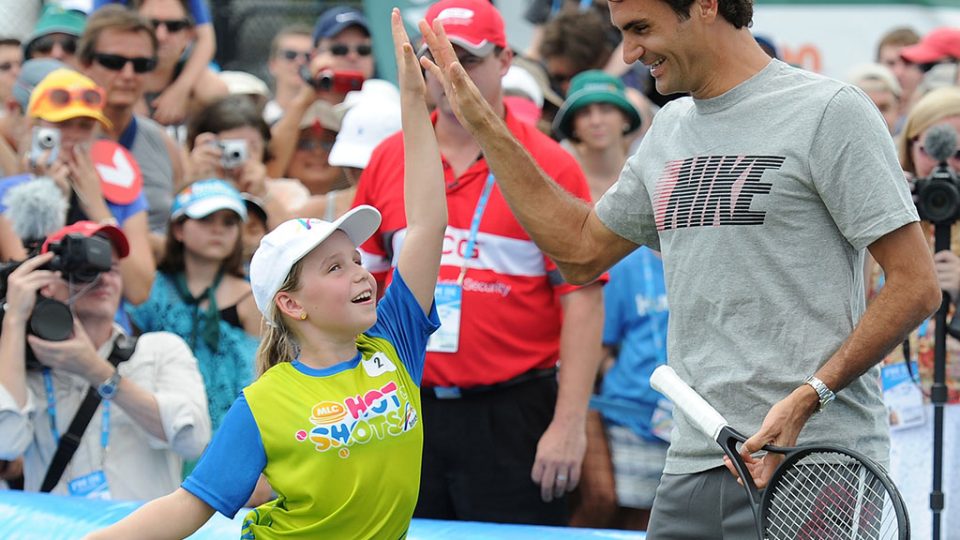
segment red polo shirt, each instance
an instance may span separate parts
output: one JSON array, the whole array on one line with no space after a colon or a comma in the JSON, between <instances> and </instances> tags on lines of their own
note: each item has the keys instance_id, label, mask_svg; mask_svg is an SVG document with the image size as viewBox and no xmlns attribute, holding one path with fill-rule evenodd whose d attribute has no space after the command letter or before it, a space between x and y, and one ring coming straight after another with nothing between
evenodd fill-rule
<instances>
[{"instance_id":1,"label":"red polo shirt","mask_svg":"<svg viewBox=\"0 0 960 540\"><path fill-rule=\"evenodd\" d=\"M474 256L469 263L463 286L459 347L456 353L427 353L422 385L426 387L445 386L471 387L505 381L530 370L555 366L558 358L562 315L559 297L575 288L563 282L555 265L537 247L514 217L499 189L495 184L480 224ZM362 246L364 262L382 284L395 264L404 238L406 225L403 198L403 133L397 133L384 141L374 152L360 179L354 205L367 204L379 209L384 217L379 231ZM455 282L460 273L472 219L482 190L489 173L487 162L481 157L457 178L445 159L443 165L447 189L448 221L439 277L440 282ZM574 195L585 200L590 200L588 185L577 161L554 141L531 126L518 120L507 111L505 119L508 128L549 176Z\"/></svg>"}]
</instances>

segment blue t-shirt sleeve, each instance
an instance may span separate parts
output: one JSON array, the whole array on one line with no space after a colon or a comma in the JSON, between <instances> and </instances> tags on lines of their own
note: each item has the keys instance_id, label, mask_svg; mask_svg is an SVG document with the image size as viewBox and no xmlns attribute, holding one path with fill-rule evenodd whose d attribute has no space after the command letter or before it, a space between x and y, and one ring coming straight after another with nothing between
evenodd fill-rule
<instances>
[{"instance_id":1,"label":"blue t-shirt sleeve","mask_svg":"<svg viewBox=\"0 0 960 540\"><path fill-rule=\"evenodd\" d=\"M7 208L3 201L10 189L27 182L33 179L33 176L29 174L22 174L18 175L10 176L0 179L0 213L6 212Z\"/></svg>"},{"instance_id":2,"label":"blue t-shirt sleeve","mask_svg":"<svg viewBox=\"0 0 960 540\"><path fill-rule=\"evenodd\" d=\"M106 200L107 205L109 210L113 216L121 226L131 217L139 212L147 211L147 204L144 193L142 191L135 200L127 204L116 204Z\"/></svg>"},{"instance_id":3,"label":"blue t-shirt sleeve","mask_svg":"<svg viewBox=\"0 0 960 540\"><path fill-rule=\"evenodd\" d=\"M190 0L189 5L190 12L196 24L198 25L210 23L211 17L206 3L202 0ZM95 10L103 6L116 3L117 4L128 5L128 0L94 0L93 9Z\"/></svg>"},{"instance_id":4,"label":"blue t-shirt sleeve","mask_svg":"<svg viewBox=\"0 0 960 540\"><path fill-rule=\"evenodd\" d=\"M190 11L196 25L209 24L211 20L209 10L204 0L190 0L189 5Z\"/></svg>"},{"instance_id":5,"label":"blue t-shirt sleeve","mask_svg":"<svg viewBox=\"0 0 960 540\"><path fill-rule=\"evenodd\" d=\"M398 270L394 269L391 283L377 307L377 322L367 333L368 335L382 337L391 342L396 349L407 371L415 383L419 386L422 376L427 342L430 335L438 329L440 325L435 303L431 304L430 314L425 314L400 274Z\"/></svg>"},{"instance_id":6,"label":"blue t-shirt sleeve","mask_svg":"<svg viewBox=\"0 0 960 540\"><path fill-rule=\"evenodd\" d=\"M241 394L228 411L214 437L190 475L182 484L183 488L225 516L233 518L253 493L260 475L266 464L266 457L259 430L243 394Z\"/></svg>"}]
</instances>

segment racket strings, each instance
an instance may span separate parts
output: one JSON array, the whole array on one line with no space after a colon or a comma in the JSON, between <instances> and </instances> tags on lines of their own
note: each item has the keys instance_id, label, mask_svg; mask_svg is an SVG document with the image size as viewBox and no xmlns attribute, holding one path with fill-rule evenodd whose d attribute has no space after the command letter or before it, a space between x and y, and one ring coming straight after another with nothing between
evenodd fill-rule
<instances>
[{"instance_id":1,"label":"racket strings","mask_svg":"<svg viewBox=\"0 0 960 540\"><path fill-rule=\"evenodd\" d=\"M841 539L862 540L881 540L898 538L897 516L890 496L881 480L858 461L844 454L826 452L810 453L794 463L782 475L776 485L770 486L769 502L764 521L764 537L773 540L837 540Z\"/></svg>"}]
</instances>

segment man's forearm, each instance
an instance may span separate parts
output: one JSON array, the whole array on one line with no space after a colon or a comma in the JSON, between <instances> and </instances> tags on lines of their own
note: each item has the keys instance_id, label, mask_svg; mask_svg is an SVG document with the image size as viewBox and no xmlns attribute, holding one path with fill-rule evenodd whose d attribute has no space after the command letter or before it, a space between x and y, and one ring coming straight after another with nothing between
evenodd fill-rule
<instances>
[{"instance_id":1,"label":"man's forearm","mask_svg":"<svg viewBox=\"0 0 960 540\"><path fill-rule=\"evenodd\" d=\"M564 270L566 266L581 264L589 251L584 249L584 227L592 208L587 202L575 197L546 175L533 158L510 132L504 122L490 110L482 122L469 128L481 147L485 158L498 183L500 189L517 219L542 251L548 255Z\"/></svg>"},{"instance_id":2,"label":"man's forearm","mask_svg":"<svg viewBox=\"0 0 960 540\"><path fill-rule=\"evenodd\" d=\"M816 376L835 392L845 387L883 359L895 347L906 339L910 332L930 315L929 305L924 303L924 282L896 282L887 281L877 297L873 300L850 336L822 367L817 371Z\"/></svg>"},{"instance_id":3,"label":"man's forearm","mask_svg":"<svg viewBox=\"0 0 960 540\"><path fill-rule=\"evenodd\" d=\"M12 316L8 316L8 320L4 322L3 327L0 331L0 383L16 402L17 406L21 409L26 406L27 398L25 359L26 346L25 329L21 324L14 324Z\"/></svg>"},{"instance_id":4,"label":"man's forearm","mask_svg":"<svg viewBox=\"0 0 960 540\"><path fill-rule=\"evenodd\" d=\"M558 397L554 414L554 420L566 423L571 422L584 422L590 398L603 354L601 339L604 314L602 298L602 285L592 284L567 294L562 298L564 317L560 342L560 368Z\"/></svg>"}]
</instances>

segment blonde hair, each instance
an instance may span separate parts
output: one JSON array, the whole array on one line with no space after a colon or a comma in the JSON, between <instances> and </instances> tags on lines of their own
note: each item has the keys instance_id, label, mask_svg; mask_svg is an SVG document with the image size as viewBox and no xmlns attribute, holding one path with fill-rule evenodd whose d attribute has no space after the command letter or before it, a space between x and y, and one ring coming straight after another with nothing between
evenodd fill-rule
<instances>
[{"instance_id":1,"label":"blonde hair","mask_svg":"<svg viewBox=\"0 0 960 540\"><path fill-rule=\"evenodd\" d=\"M283 314L273 305L272 310L272 320L267 324L256 353L256 374L258 378L272 367L282 362L290 362L299 355L299 345L295 334L287 324ZM297 291L300 287L300 278L303 265L302 259L294 264L278 292Z\"/></svg>"},{"instance_id":2,"label":"blonde hair","mask_svg":"<svg viewBox=\"0 0 960 540\"><path fill-rule=\"evenodd\" d=\"M916 174L916 165L913 160L911 149L912 144L925 130L946 118L960 115L960 88L954 87L944 87L932 91L923 96L911 109L901 133L896 142L902 170Z\"/></svg>"}]
</instances>

